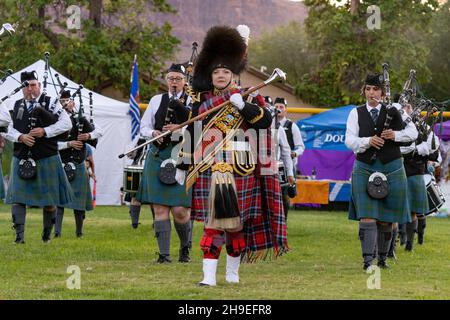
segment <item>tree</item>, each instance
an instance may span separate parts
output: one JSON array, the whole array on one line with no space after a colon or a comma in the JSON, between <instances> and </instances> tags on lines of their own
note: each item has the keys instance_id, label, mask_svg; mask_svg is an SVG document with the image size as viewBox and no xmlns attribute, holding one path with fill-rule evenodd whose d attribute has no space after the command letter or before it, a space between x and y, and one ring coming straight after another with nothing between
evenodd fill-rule
<instances>
[{"instance_id":1,"label":"tree","mask_svg":"<svg viewBox=\"0 0 450 320\"><path fill-rule=\"evenodd\" d=\"M438 101L442 101L450 98L450 43L449 39L450 27L450 2L446 2L437 12L434 17L430 28L432 32L430 37L423 38L425 45L430 49L430 55L428 56L427 65L430 70L432 76L430 81L424 85L424 91L425 95L435 98Z\"/></svg>"},{"instance_id":2,"label":"tree","mask_svg":"<svg viewBox=\"0 0 450 320\"><path fill-rule=\"evenodd\" d=\"M48 0L0 0L0 7L5 8L0 14L0 20L18 24L16 35L8 41L8 47L0 52L0 62L3 67L17 70L43 57L45 51L51 52L50 65L74 80L96 91L110 85L120 90L125 95L129 93L131 67L134 55L138 54L140 76L140 93L142 98L147 99L158 90L158 83L152 79L157 78L164 66L164 62L171 58L179 41L171 35L171 26L167 24L158 27L147 21L145 14L149 10L165 12L175 12L165 0L155 0L151 1L135 0L131 7L129 1L115 0L52 1ZM89 10L89 19L81 21L80 30L68 30L66 23L68 17L64 10L71 4L82 5L82 17ZM142 78L148 78L150 85L144 83Z\"/></svg>"},{"instance_id":3,"label":"tree","mask_svg":"<svg viewBox=\"0 0 450 320\"><path fill-rule=\"evenodd\" d=\"M293 85L297 83L303 76L309 72L311 65L317 64L315 56L312 51L308 46L305 29L301 24L293 21L286 25L275 28L272 32L266 32L257 40L249 44L249 50L250 64L257 67L266 66L268 74L272 70L277 67L287 72L287 82Z\"/></svg>"},{"instance_id":4,"label":"tree","mask_svg":"<svg viewBox=\"0 0 450 320\"><path fill-rule=\"evenodd\" d=\"M437 1L397 0L399 1L382 0L375 2L381 11L381 29L370 30L367 24L369 3L356 1L346 1L343 5L338 7L325 0L304 0L309 9L309 15L306 21L306 29L309 44L318 53L318 64L296 85L296 92L303 99L317 105L335 105L362 102L359 91L366 73L370 71L381 71L381 64L387 61L390 65L390 76L392 92L399 91L408 75L410 67L416 69L420 79L425 82L430 80L430 71L426 63L429 50L425 45L417 40L416 35L427 36L429 32L428 26L433 12L439 7Z\"/></svg>"}]
</instances>

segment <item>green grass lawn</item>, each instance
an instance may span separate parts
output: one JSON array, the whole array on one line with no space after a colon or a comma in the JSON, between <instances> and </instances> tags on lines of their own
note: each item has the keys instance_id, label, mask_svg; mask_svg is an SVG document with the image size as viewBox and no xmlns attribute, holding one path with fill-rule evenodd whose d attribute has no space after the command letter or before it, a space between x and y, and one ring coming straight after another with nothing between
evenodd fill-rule
<instances>
[{"instance_id":1,"label":"green grass lawn","mask_svg":"<svg viewBox=\"0 0 450 320\"><path fill-rule=\"evenodd\" d=\"M290 211L288 227L288 236L291 252L275 260L242 265L240 270L241 284L233 285L225 282L225 254L221 256L217 275L218 285L213 288L198 287L197 283L202 279L202 257L199 247L202 225L196 222L194 237L194 247L189 265L175 262L170 265L159 265L155 263L157 246L151 227L151 214L147 206L143 211L140 228L136 230L131 229L127 207L98 207L95 212L87 215L84 238L76 239L74 232L74 218L70 210L66 210L62 238L52 240L51 244L43 244L40 238L42 223L41 210L29 210L26 227L25 245L13 245L14 233L11 229L10 206L0 205L0 299L212 299L450 299L450 219L429 218L426 232L425 243L422 247L417 245L412 253L406 253L402 247L398 251L399 260L391 263L391 269L381 271L381 289L368 289L366 283L369 276L362 271L359 241L357 235L358 223L347 220L345 212ZM66 288L67 269L72 264L81 268L81 290L70 290ZM172 259L177 262L179 241L172 227Z\"/></svg>"}]
</instances>

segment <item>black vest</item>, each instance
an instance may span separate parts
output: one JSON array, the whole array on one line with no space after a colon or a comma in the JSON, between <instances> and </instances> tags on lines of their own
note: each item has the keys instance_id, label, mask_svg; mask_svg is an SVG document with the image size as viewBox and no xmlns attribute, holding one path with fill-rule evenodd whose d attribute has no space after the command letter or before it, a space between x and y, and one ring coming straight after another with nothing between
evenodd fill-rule
<instances>
[{"instance_id":1,"label":"black vest","mask_svg":"<svg viewBox=\"0 0 450 320\"><path fill-rule=\"evenodd\" d=\"M17 142L14 143L14 156L20 159L28 158L29 151L31 151L31 157L36 160L50 157L58 154L57 141L56 137L49 138L45 137L40 138L35 138L35 144L30 148L23 143ZM27 105L23 98L16 101L12 114L13 127L22 134L28 134L31 126L30 115L27 109ZM41 95L35 107L39 104L48 111L50 106L50 97ZM19 120L18 116L21 114L23 115Z\"/></svg>"},{"instance_id":2,"label":"black vest","mask_svg":"<svg viewBox=\"0 0 450 320\"><path fill-rule=\"evenodd\" d=\"M71 148L67 148L59 151L63 163L71 162L80 163L86 159L86 144L84 143L82 149L78 150ZM68 141L77 140L78 134L80 134L78 126L78 115L75 114L70 117L72 123L72 127L67 138L65 139L66 143ZM83 129L81 133L91 133L94 129L88 120L82 116L81 121ZM90 139L86 143L93 144Z\"/></svg>"},{"instance_id":3,"label":"black vest","mask_svg":"<svg viewBox=\"0 0 450 320\"><path fill-rule=\"evenodd\" d=\"M168 114L167 112L169 105L170 100L169 98L169 94L165 92L162 96L160 104L157 111L155 115L155 123L154 128L157 130L161 131L164 125L166 125L166 117L167 115L169 119L168 123L177 124L181 123L187 120L187 119L182 120L184 121L177 121L176 114L175 116L176 111L172 112ZM180 101L184 101L182 102L186 103L188 97L186 93L184 92L183 92L179 100Z\"/></svg>"},{"instance_id":4,"label":"black vest","mask_svg":"<svg viewBox=\"0 0 450 320\"><path fill-rule=\"evenodd\" d=\"M170 101L168 93L163 93L160 104L156 113L155 114L155 123L154 128L157 130L162 131L163 126L167 124L179 124L184 122L188 119L189 115L188 111L184 110L185 105L187 101L188 96L184 90L181 95L179 100L175 101ZM161 144L155 140L154 145L156 146L161 150L165 148L171 144L175 145L179 143L179 141L172 141L172 135L170 134L164 137L164 142ZM172 109L172 112L168 112L168 108L171 103L173 103L170 109ZM167 117L168 121L165 121ZM183 105L183 108L180 106Z\"/></svg>"},{"instance_id":5,"label":"black vest","mask_svg":"<svg viewBox=\"0 0 450 320\"><path fill-rule=\"evenodd\" d=\"M367 109L366 105L362 105L357 108L359 129L359 137L371 137L377 134L379 135L383 129L386 117L386 108L383 104L382 106L377 120L376 127ZM386 140L382 148L378 150L372 147L371 147L362 153L358 153L356 159L365 163L371 164L375 161L372 158L376 151L376 159L378 159L384 164L385 164L402 157L399 146L392 140ZM402 129L403 124L397 125L392 129L397 131Z\"/></svg>"},{"instance_id":6,"label":"black vest","mask_svg":"<svg viewBox=\"0 0 450 320\"><path fill-rule=\"evenodd\" d=\"M286 134L287 140L292 151L295 149L295 144L294 142L292 130L293 122L288 119L287 119L283 127L284 127L285 132Z\"/></svg>"}]
</instances>

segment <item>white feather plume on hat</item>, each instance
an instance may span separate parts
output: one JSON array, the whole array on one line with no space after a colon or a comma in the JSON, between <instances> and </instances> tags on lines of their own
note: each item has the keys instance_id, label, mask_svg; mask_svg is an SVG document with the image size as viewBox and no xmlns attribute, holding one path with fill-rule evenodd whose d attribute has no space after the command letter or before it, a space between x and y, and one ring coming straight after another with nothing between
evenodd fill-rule
<instances>
[{"instance_id":1,"label":"white feather plume on hat","mask_svg":"<svg viewBox=\"0 0 450 320\"><path fill-rule=\"evenodd\" d=\"M244 40L245 40L246 45L248 45L248 43L250 36L250 28L246 25L238 25L236 28L236 29Z\"/></svg>"}]
</instances>

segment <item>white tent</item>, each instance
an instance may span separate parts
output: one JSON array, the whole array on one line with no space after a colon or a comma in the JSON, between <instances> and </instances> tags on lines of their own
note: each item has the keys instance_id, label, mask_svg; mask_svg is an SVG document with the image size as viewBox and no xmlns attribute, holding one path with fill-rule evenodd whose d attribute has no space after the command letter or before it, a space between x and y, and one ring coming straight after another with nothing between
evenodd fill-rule
<instances>
[{"instance_id":1,"label":"white tent","mask_svg":"<svg viewBox=\"0 0 450 320\"><path fill-rule=\"evenodd\" d=\"M93 92L93 111L94 123L102 129L104 136L100 139L94 154L94 158L97 181L97 196L96 201L98 205L121 205L121 194L120 189L123 183L123 168L130 161L125 157L119 160L118 155L123 153L129 149L131 145L131 118L128 113L129 105L125 103L106 97L85 88L82 89L83 107L88 118L89 114L89 92ZM4 84L0 86L0 98L4 97L20 85L13 78L20 80L20 73L23 71L36 71L42 84L45 67L45 63L42 59L15 73L6 80ZM55 83L58 83L54 75L58 73L62 83L67 82L72 94L75 90L72 88L78 88L78 84L69 79L54 69L50 67ZM57 91L52 84L52 80L49 73L47 81L47 94L53 98L57 96ZM9 99L5 101L5 105L11 110L16 100L22 98L22 93L20 92ZM75 101L78 107L78 97Z\"/></svg>"}]
</instances>

